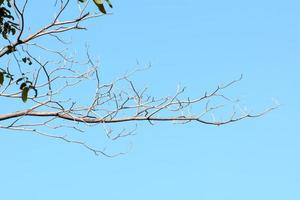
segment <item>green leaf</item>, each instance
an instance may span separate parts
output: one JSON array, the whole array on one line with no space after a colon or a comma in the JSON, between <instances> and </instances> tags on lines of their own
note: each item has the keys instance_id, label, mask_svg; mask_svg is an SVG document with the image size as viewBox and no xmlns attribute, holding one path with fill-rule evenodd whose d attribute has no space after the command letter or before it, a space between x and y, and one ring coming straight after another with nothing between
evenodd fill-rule
<instances>
[{"instance_id":1,"label":"green leaf","mask_svg":"<svg viewBox=\"0 0 300 200\"><path fill-rule=\"evenodd\" d=\"M20 85L20 90L22 90L27 86L25 82Z\"/></svg>"},{"instance_id":2,"label":"green leaf","mask_svg":"<svg viewBox=\"0 0 300 200\"><path fill-rule=\"evenodd\" d=\"M28 64L31 65L32 65L32 62L30 58L28 56L27 58Z\"/></svg>"},{"instance_id":3,"label":"green leaf","mask_svg":"<svg viewBox=\"0 0 300 200\"><path fill-rule=\"evenodd\" d=\"M0 86L3 85L4 79L4 73L2 72L0 72Z\"/></svg>"},{"instance_id":4,"label":"green leaf","mask_svg":"<svg viewBox=\"0 0 300 200\"><path fill-rule=\"evenodd\" d=\"M2 32L2 36L4 39L8 39L7 32L5 31Z\"/></svg>"},{"instance_id":5,"label":"green leaf","mask_svg":"<svg viewBox=\"0 0 300 200\"><path fill-rule=\"evenodd\" d=\"M11 32L13 36L14 35L16 34L16 29L15 28L11 28Z\"/></svg>"},{"instance_id":6,"label":"green leaf","mask_svg":"<svg viewBox=\"0 0 300 200\"><path fill-rule=\"evenodd\" d=\"M101 13L106 14L106 11L103 4L97 4L97 6L100 12L103 12Z\"/></svg>"},{"instance_id":7,"label":"green leaf","mask_svg":"<svg viewBox=\"0 0 300 200\"><path fill-rule=\"evenodd\" d=\"M25 78L24 77L20 77L22 78L17 79L16 84L18 85L20 81L21 81Z\"/></svg>"},{"instance_id":8,"label":"green leaf","mask_svg":"<svg viewBox=\"0 0 300 200\"><path fill-rule=\"evenodd\" d=\"M113 8L113 6L110 0L105 0L108 4L110 8Z\"/></svg>"},{"instance_id":9,"label":"green leaf","mask_svg":"<svg viewBox=\"0 0 300 200\"><path fill-rule=\"evenodd\" d=\"M106 12L105 8L103 4L103 1L101 0L93 0L97 7L98 7L99 11L103 13L104 14L106 14Z\"/></svg>"},{"instance_id":10,"label":"green leaf","mask_svg":"<svg viewBox=\"0 0 300 200\"><path fill-rule=\"evenodd\" d=\"M26 100L27 102L29 89L28 87L24 87L26 88L23 88L22 93L22 100L25 104Z\"/></svg>"}]
</instances>

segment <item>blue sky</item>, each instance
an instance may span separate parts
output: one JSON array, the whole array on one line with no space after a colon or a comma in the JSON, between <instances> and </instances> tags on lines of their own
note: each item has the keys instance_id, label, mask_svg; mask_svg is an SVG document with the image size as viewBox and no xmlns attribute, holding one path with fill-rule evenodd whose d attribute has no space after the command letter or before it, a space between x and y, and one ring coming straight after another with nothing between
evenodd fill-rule
<instances>
[{"instance_id":1,"label":"blue sky","mask_svg":"<svg viewBox=\"0 0 300 200\"><path fill-rule=\"evenodd\" d=\"M300 50L299 1L291 0L281 1L259 0L245 1L229 0L199 1L191 0L183 1L133 0L131 1L114 1L113 15L98 18L87 23L88 31L72 33L73 45L80 50L87 41L93 55L100 58L103 78L109 80L134 67L138 60L141 65L151 63L152 68L136 77L137 84L149 87L152 93L158 95L168 95L174 93L178 83L188 87L187 95L195 96L220 84L237 78L243 73L244 79L239 83L226 91L230 96L240 98L249 110L259 111L273 104L272 99L276 99L281 104L280 108L262 117L219 127L206 126L201 124L175 125L163 123L152 126L145 124L139 124L137 135L129 139L133 149L127 154L116 158L97 157L80 147L26 133L19 133L0 130L0 199L16 200L21 199L39 200L68 199L76 200L87 199L112 199L149 200L157 199L224 200L265 200L300 199L300 175L299 96ZM30 5L37 12L31 12L33 26L46 19L47 9L40 6L38 1L32 1ZM94 11L96 7L90 6L89 10ZM118 144L112 147L118 149Z\"/></svg>"}]
</instances>

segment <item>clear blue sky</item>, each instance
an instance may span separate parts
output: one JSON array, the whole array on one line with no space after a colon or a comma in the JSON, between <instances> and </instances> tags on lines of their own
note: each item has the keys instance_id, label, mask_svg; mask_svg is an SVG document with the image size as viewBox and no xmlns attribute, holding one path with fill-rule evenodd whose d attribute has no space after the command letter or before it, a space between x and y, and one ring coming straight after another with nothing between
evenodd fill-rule
<instances>
[{"instance_id":1,"label":"clear blue sky","mask_svg":"<svg viewBox=\"0 0 300 200\"><path fill-rule=\"evenodd\" d=\"M0 131L0 199L13 200L51 200L55 199L90 200L104 199L109 200L152 200L157 199L188 200L300 200L300 133L299 129L300 75L300 2L295 0L280 1L276 0L253 1L228 0L198 1L194 0L178 1L141 0L123 1L112 0L114 5L113 15L99 18L87 23L89 30L85 32L74 32L73 38L75 47L81 48L85 41L90 44L92 54L101 58L103 74L109 79L133 68L137 60L143 64L151 62L153 67L137 79L137 83L149 86L154 94L162 95L174 92L178 83L188 87L188 94L192 96L212 88L218 84L232 80L244 73L244 80L227 92L232 96L241 98L250 110L258 111L272 104L272 98L276 99L282 104L280 108L261 118L248 120L221 127L214 127L197 124L182 125L160 124L153 126L141 123L135 136L129 139L133 146L127 155L112 159L96 156L80 147L29 134ZM32 1L31 6L36 10L34 21L42 20L48 8L41 7L41 1ZM96 9L90 6L91 11Z\"/></svg>"}]
</instances>

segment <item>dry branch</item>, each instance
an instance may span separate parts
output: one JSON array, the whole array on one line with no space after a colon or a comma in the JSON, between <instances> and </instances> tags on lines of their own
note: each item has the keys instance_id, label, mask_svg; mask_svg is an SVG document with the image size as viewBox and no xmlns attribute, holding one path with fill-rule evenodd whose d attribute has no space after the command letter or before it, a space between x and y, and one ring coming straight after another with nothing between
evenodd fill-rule
<instances>
[{"instance_id":1,"label":"dry branch","mask_svg":"<svg viewBox=\"0 0 300 200\"><path fill-rule=\"evenodd\" d=\"M21 76L30 76L35 87L38 91L38 95L34 98L31 94L25 109L0 114L0 129L31 132L47 137L62 140L66 142L80 145L93 152L97 155L114 156L120 154L107 154L104 149L99 150L80 140L71 139L67 136L58 134L58 129L71 129L84 134L83 126L88 127L102 125L108 138L114 141L134 134L135 130L123 130L114 135L112 129L106 125L145 121L153 124L158 121L163 122L185 123L196 122L208 125L218 126L235 122L248 118L260 117L278 106L274 106L256 114L249 113L243 110L233 110L226 120L215 120L207 117L220 108L223 104L212 105L209 103L215 99L222 100L224 104L229 103L238 104L225 95L225 90L240 81L242 77L227 84L218 86L214 91L204 93L197 98L183 98L185 88L178 88L174 95L160 98L147 94L147 88L139 89L132 80L132 76L142 69L138 69L108 83L102 83L99 73L99 66L91 57L87 48L85 62L81 62L64 50L51 49L36 42L37 37L55 37L62 47L68 43L59 35L72 30L86 29L81 26L82 22L102 15L86 13L86 5L81 9L76 18L67 20L60 20L61 15L66 12L70 2L69 0L57 2L59 6L58 13L51 22L24 38L26 21L24 14L29 1L27 0L22 6L18 6L15 0L13 5L19 22L20 29L14 41L0 50L0 58L13 57L21 72ZM88 99L90 103L84 103L80 104L80 100L70 98L66 93L85 83L92 84L96 92ZM1 99L21 99L21 92L16 85L16 80L10 80L1 87L0 94ZM29 71L23 72L18 58L20 54L25 55L33 61L34 65ZM36 54L37 49L42 54L51 57L42 59ZM191 112L193 106L202 107L201 111ZM10 58L7 67L13 64ZM50 130L57 131L53 134L49 134Z\"/></svg>"}]
</instances>

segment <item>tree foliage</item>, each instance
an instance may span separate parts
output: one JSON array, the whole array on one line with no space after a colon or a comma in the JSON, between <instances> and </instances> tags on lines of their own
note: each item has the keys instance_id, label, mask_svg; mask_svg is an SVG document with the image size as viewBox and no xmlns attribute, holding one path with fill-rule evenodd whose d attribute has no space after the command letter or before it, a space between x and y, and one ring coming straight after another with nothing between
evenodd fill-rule
<instances>
[{"instance_id":1,"label":"tree foliage","mask_svg":"<svg viewBox=\"0 0 300 200\"><path fill-rule=\"evenodd\" d=\"M15 35L17 29L19 28L17 23L14 22L14 18L11 13L10 9L11 7L11 5L10 1L6 0L1 0L0 3L0 33L4 39L8 39L8 35L13 34L11 35Z\"/></svg>"}]
</instances>

